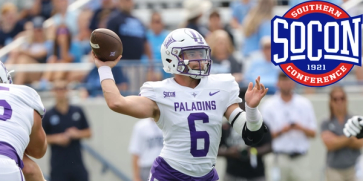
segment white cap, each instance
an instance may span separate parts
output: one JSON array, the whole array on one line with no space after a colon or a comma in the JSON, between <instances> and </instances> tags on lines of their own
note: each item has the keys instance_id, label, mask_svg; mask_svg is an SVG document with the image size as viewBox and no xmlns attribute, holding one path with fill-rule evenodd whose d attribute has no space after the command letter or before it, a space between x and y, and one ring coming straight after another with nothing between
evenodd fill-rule
<instances>
[{"instance_id":1,"label":"white cap","mask_svg":"<svg viewBox=\"0 0 363 181\"><path fill-rule=\"evenodd\" d=\"M183 6L186 11L186 19L188 20L196 17L206 12L212 7L212 3L208 0L186 0L183 2Z\"/></svg>"},{"instance_id":2,"label":"white cap","mask_svg":"<svg viewBox=\"0 0 363 181\"><path fill-rule=\"evenodd\" d=\"M260 42L262 47L264 47L266 45L271 45L271 37L269 36L265 36L261 38Z\"/></svg>"}]
</instances>

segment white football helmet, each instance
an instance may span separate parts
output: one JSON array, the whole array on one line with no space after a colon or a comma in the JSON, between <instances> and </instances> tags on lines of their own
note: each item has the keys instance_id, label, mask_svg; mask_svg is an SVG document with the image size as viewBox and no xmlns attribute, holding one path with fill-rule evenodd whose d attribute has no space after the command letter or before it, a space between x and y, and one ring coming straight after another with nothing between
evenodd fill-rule
<instances>
[{"instance_id":1,"label":"white football helmet","mask_svg":"<svg viewBox=\"0 0 363 181\"><path fill-rule=\"evenodd\" d=\"M10 73L14 72L12 71L8 72L6 68L2 62L0 60L0 83L8 84L12 84L13 83Z\"/></svg>"},{"instance_id":2,"label":"white football helmet","mask_svg":"<svg viewBox=\"0 0 363 181\"><path fill-rule=\"evenodd\" d=\"M208 76L210 72L212 62L210 54L211 50L209 46L204 39L201 34L196 31L192 29L186 28L181 28L173 31L167 36L161 48L161 54L163 66L164 71L168 73L185 75L195 79L199 79L205 76Z\"/></svg>"}]
</instances>

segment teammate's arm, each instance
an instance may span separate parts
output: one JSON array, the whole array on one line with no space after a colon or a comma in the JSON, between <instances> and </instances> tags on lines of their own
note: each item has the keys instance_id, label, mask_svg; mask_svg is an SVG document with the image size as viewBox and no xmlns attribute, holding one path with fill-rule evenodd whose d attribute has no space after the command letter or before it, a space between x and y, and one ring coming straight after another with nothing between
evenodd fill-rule
<instances>
[{"instance_id":1,"label":"teammate's arm","mask_svg":"<svg viewBox=\"0 0 363 181\"><path fill-rule=\"evenodd\" d=\"M46 136L45 132L42 126L42 119L39 113L34 110L34 121L32 129L30 136L30 141L25 151L28 155L38 159L43 157L47 149L47 145Z\"/></svg>"},{"instance_id":2,"label":"teammate's arm","mask_svg":"<svg viewBox=\"0 0 363 181\"><path fill-rule=\"evenodd\" d=\"M133 177L134 179L132 180L137 181L141 181L142 179L140 177L140 170L138 164L139 156L135 154L133 154L132 157L133 174L135 176Z\"/></svg>"},{"instance_id":3,"label":"teammate's arm","mask_svg":"<svg viewBox=\"0 0 363 181\"><path fill-rule=\"evenodd\" d=\"M22 170L26 181L45 181L43 174L39 166L31 159L25 154L24 154L23 158L24 168Z\"/></svg>"},{"instance_id":4,"label":"teammate's arm","mask_svg":"<svg viewBox=\"0 0 363 181\"><path fill-rule=\"evenodd\" d=\"M159 109L156 103L148 98L139 96L129 96L125 97L121 95L113 79L111 68L115 66L119 61L122 56L119 56L115 61L111 61L103 62L99 60L93 55L96 65L99 69L99 73L104 96L108 106L110 109L116 112L138 118L144 118L153 117L157 121L159 117Z\"/></svg>"}]
</instances>

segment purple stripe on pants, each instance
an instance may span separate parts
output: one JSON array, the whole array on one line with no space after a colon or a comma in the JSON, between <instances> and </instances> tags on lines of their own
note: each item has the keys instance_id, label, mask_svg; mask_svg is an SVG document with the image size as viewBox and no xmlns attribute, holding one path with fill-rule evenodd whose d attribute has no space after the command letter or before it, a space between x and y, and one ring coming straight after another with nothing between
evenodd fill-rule
<instances>
[{"instance_id":1,"label":"purple stripe on pants","mask_svg":"<svg viewBox=\"0 0 363 181\"><path fill-rule=\"evenodd\" d=\"M22 171L19 167L20 174L21 180L22 181L24 181Z\"/></svg>"},{"instance_id":2,"label":"purple stripe on pants","mask_svg":"<svg viewBox=\"0 0 363 181\"><path fill-rule=\"evenodd\" d=\"M14 148L9 144L5 142L0 141L0 155L3 155L8 157L12 159L16 162L19 167L19 168L23 169L24 165L22 159L21 160L17 153L15 149L16 148Z\"/></svg>"},{"instance_id":3,"label":"purple stripe on pants","mask_svg":"<svg viewBox=\"0 0 363 181\"><path fill-rule=\"evenodd\" d=\"M214 181L219 180L218 174L214 168L207 175L200 177L195 177L189 176L174 169L161 157L157 157L153 164L153 165L151 169L151 176L150 181L157 181L155 180L162 181Z\"/></svg>"}]
</instances>

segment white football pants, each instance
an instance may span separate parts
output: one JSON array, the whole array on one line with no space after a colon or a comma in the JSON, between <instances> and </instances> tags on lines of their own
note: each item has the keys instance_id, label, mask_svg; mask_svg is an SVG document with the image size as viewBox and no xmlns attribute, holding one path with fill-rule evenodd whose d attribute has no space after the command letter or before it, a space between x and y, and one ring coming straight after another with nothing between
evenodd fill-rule
<instances>
[{"instance_id":1,"label":"white football pants","mask_svg":"<svg viewBox=\"0 0 363 181\"><path fill-rule=\"evenodd\" d=\"M18 166L15 161L11 159L6 156L0 155L0 181L25 181L22 171Z\"/></svg>"}]
</instances>

